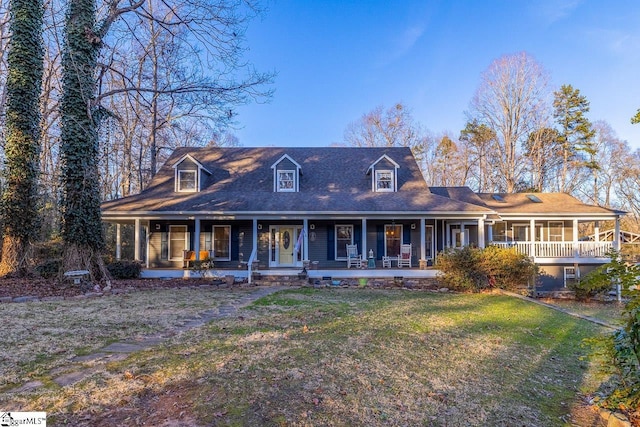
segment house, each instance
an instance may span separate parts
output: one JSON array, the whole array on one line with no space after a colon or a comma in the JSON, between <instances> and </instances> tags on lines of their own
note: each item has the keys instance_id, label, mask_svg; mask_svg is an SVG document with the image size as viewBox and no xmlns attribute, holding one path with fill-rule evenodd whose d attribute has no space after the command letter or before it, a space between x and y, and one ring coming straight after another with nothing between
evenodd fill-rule
<instances>
[{"instance_id":1,"label":"house","mask_svg":"<svg viewBox=\"0 0 640 427\"><path fill-rule=\"evenodd\" d=\"M139 194L102 203L103 220L117 224L133 224L135 232L135 258L145 262L145 275L176 273L183 274L184 254L188 250L198 258L203 251L208 252L217 270L247 277L255 270L284 271L310 266L318 269L318 275L347 276L364 272L347 269L347 245L357 245L358 252L365 258L372 256L375 267L366 274L399 275L396 261L402 245L411 245L411 268L402 270L402 276L427 277L436 274L428 267L442 249L473 245L481 247L491 243L515 246L546 266L547 286L555 286L560 279L564 285L564 267L592 266L607 262L604 253L617 242L582 242L578 240L577 223L611 220L618 224L622 212L586 205L569 196L556 194L502 195L477 194L466 187L428 187L410 149L401 147L371 148L274 148L177 148L145 190Z\"/></svg>"}]
</instances>

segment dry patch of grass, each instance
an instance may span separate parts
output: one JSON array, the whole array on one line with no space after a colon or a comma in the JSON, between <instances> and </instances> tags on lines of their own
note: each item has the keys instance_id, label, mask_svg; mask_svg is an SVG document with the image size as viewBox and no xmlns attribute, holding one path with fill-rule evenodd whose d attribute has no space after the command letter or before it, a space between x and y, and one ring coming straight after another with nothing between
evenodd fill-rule
<instances>
[{"instance_id":1,"label":"dry patch of grass","mask_svg":"<svg viewBox=\"0 0 640 427\"><path fill-rule=\"evenodd\" d=\"M0 390L10 385L23 383L40 378L52 369L64 366L75 356L89 354L115 341L126 339L134 340L139 337L170 329L185 319L212 308L223 302L242 297L243 291L230 292L188 288L174 288L107 296L92 299L10 304L0 304L0 315L2 319L2 336L3 344L0 350Z\"/></svg>"},{"instance_id":2,"label":"dry patch of grass","mask_svg":"<svg viewBox=\"0 0 640 427\"><path fill-rule=\"evenodd\" d=\"M545 302L582 315L588 316L607 322L612 325L617 326L622 326L623 320L622 314L624 310L624 304L616 302L584 301L579 301L567 299L554 299L552 300L544 300Z\"/></svg>"},{"instance_id":3,"label":"dry patch of grass","mask_svg":"<svg viewBox=\"0 0 640 427\"><path fill-rule=\"evenodd\" d=\"M282 292L261 299L237 319L222 319L176 338L172 343L131 355L127 360L115 363L73 388L43 390L14 397L14 404L24 409L48 410L55 425L112 425L114 420L128 424L143 423L157 425L169 421L182 425L291 425L392 425L471 426L500 425L537 426L568 425L578 394L591 391L598 385L589 363L580 359L589 351L581 346L582 339L604 332L597 326L537 305L499 295L447 295L419 292L341 289L323 290L302 289Z\"/></svg>"}]
</instances>

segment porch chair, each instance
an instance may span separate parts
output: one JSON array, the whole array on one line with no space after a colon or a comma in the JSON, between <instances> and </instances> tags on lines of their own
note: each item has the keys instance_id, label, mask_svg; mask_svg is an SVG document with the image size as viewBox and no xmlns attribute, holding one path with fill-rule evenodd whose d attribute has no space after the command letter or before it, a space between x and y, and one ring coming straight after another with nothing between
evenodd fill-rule
<instances>
[{"instance_id":1,"label":"porch chair","mask_svg":"<svg viewBox=\"0 0 640 427\"><path fill-rule=\"evenodd\" d=\"M183 268L187 268L189 267L189 263L193 262L196 260L195 255L195 251L187 250L183 250Z\"/></svg>"},{"instance_id":2,"label":"porch chair","mask_svg":"<svg viewBox=\"0 0 640 427\"><path fill-rule=\"evenodd\" d=\"M358 254L358 250L357 245L352 245L346 244L347 258L347 268L351 268L351 266L355 266L357 268L363 268L365 260Z\"/></svg>"},{"instance_id":3,"label":"porch chair","mask_svg":"<svg viewBox=\"0 0 640 427\"><path fill-rule=\"evenodd\" d=\"M410 244L402 244L400 249L400 253L398 257L398 267L400 268L404 266L411 267L412 248Z\"/></svg>"},{"instance_id":4,"label":"porch chair","mask_svg":"<svg viewBox=\"0 0 640 427\"><path fill-rule=\"evenodd\" d=\"M388 256L383 256L382 259L382 267L385 268L392 268L392 257Z\"/></svg>"}]
</instances>

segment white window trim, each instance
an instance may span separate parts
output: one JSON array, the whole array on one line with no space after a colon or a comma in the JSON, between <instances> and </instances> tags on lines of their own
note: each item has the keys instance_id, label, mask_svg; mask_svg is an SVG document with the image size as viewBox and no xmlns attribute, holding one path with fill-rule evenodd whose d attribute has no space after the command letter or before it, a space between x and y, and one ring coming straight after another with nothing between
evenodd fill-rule
<instances>
[{"instance_id":1,"label":"white window trim","mask_svg":"<svg viewBox=\"0 0 640 427\"><path fill-rule=\"evenodd\" d=\"M334 227L334 233L335 237L334 242L334 251L335 257L334 257L336 261L346 261L348 257L338 257L338 227L347 227L351 228L351 240L349 244L352 245L354 244L354 228L353 224L336 224ZM346 251L346 247L345 245L345 249Z\"/></svg>"},{"instance_id":2,"label":"white window trim","mask_svg":"<svg viewBox=\"0 0 640 427\"><path fill-rule=\"evenodd\" d=\"M177 171L176 192L199 192L199 175L198 170L190 169L186 169L182 170L178 169ZM195 175L195 184L193 189L181 189L182 177L182 173L191 173Z\"/></svg>"},{"instance_id":3,"label":"white window trim","mask_svg":"<svg viewBox=\"0 0 640 427\"><path fill-rule=\"evenodd\" d=\"M231 225L213 225L212 228L212 237L211 241L213 258L214 260L223 261L231 261ZM215 257L216 250L215 235L215 228L228 228L229 232L228 234L229 238L228 245L228 251L229 257Z\"/></svg>"},{"instance_id":4,"label":"white window trim","mask_svg":"<svg viewBox=\"0 0 640 427\"><path fill-rule=\"evenodd\" d=\"M171 229L178 228L184 228L185 232L184 233L184 250L190 250L188 235L188 226L184 225L169 225L168 248L168 255L169 261L183 261L184 256L180 254L180 257L176 258L171 257L172 253L172 249L171 247L173 239L171 237L173 233Z\"/></svg>"},{"instance_id":5,"label":"white window trim","mask_svg":"<svg viewBox=\"0 0 640 427\"><path fill-rule=\"evenodd\" d=\"M395 192L396 178L395 171L388 169L381 169L379 170L375 170L374 175L374 192ZM387 174L391 177L390 184L390 188L378 188L378 183L379 179L377 178L382 174Z\"/></svg>"},{"instance_id":6,"label":"white window trim","mask_svg":"<svg viewBox=\"0 0 640 427\"><path fill-rule=\"evenodd\" d=\"M297 175L296 170L286 170L276 170L276 192L297 192ZM292 188L280 188L280 178L281 174L291 174L293 180L292 184Z\"/></svg>"}]
</instances>

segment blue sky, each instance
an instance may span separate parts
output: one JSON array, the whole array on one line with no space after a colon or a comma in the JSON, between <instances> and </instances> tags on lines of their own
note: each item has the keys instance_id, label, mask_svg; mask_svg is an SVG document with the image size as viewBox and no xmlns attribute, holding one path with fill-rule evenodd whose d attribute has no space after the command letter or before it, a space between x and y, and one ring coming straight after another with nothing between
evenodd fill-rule
<instances>
[{"instance_id":1,"label":"blue sky","mask_svg":"<svg viewBox=\"0 0 640 427\"><path fill-rule=\"evenodd\" d=\"M276 71L275 93L270 103L241 106L237 134L243 146L324 146L343 141L344 131L348 124L380 105L387 108L400 101L410 108L414 118L432 133L451 132L457 136L465 124L465 112L479 84L481 73L499 56L525 51L534 57L549 73L553 90L569 83L587 97L591 104L590 121L604 120L634 148L640 148L640 125L630 125L630 118L640 106L640 4L637 0L547 0L337 1L272 0L263 18L252 21L247 32L248 58L260 71Z\"/></svg>"}]
</instances>

